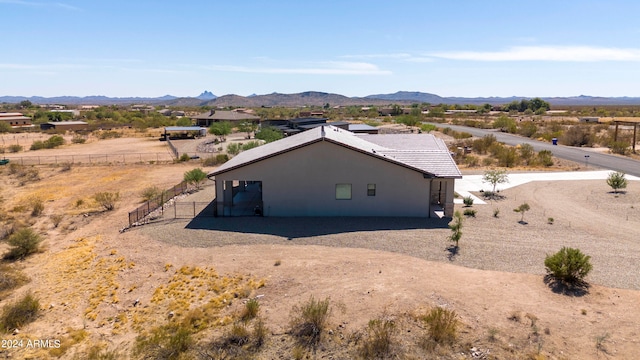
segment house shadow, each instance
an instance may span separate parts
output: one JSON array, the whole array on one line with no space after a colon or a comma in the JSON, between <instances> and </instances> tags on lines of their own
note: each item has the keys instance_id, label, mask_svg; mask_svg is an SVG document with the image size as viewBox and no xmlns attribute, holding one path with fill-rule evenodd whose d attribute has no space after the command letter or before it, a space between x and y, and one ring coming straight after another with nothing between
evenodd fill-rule
<instances>
[{"instance_id":1,"label":"house shadow","mask_svg":"<svg viewBox=\"0 0 640 360\"><path fill-rule=\"evenodd\" d=\"M290 240L301 238L344 233L374 231L395 230L432 229L447 229L450 219L444 218L414 218L392 217L269 217L255 216L233 217L214 217L197 215L186 225L185 229L208 230L252 234L260 234L273 235L286 238Z\"/></svg>"},{"instance_id":2,"label":"house shadow","mask_svg":"<svg viewBox=\"0 0 640 360\"><path fill-rule=\"evenodd\" d=\"M556 278L548 274L543 277L544 282L554 293L574 297L581 297L589 294L589 290L590 286L588 283L583 281L572 285L562 281L557 280Z\"/></svg>"}]
</instances>

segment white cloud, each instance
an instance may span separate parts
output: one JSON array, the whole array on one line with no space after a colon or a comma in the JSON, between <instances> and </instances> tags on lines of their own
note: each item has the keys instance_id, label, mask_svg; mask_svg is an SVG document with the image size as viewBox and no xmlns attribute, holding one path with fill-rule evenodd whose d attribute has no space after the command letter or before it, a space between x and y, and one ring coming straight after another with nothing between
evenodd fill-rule
<instances>
[{"instance_id":1,"label":"white cloud","mask_svg":"<svg viewBox=\"0 0 640 360\"><path fill-rule=\"evenodd\" d=\"M349 55L340 56L343 58L376 59L383 59L398 60L404 62L409 62L420 63L431 62L435 60L431 57L423 56L415 56L411 54L407 53L381 53L379 54L371 54Z\"/></svg>"},{"instance_id":2,"label":"white cloud","mask_svg":"<svg viewBox=\"0 0 640 360\"><path fill-rule=\"evenodd\" d=\"M369 63L359 62L337 62L331 61L327 62L316 63L309 67L254 67L226 65L216 65L206 66L205 68L211 70L230 72L257 73L268 74L295 74L318 75L391 75L390 71L380 69L375 65Z\"/></svg>"},{"instance_id":3,"label":"white cloud","mask_svg":"<svg viewBox=\"0 0 640 360\"><path fill-rule=\"evenodd\" d=\"M640 61L640 49L632 48L613 48L582 46L522 46L520 47L513 47L503 51L463 51L439 52L428 54L433 57L456 60L487 61L545 61L578 62L615 61Z\"/></svg>"}]
</instances>

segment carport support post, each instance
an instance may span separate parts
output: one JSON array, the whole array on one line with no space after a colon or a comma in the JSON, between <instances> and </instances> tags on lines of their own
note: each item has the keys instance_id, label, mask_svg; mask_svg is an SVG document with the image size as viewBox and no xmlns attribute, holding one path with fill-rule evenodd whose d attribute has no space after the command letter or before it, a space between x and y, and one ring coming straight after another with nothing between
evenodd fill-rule
<instances>
[{"instance_id":1,"label":"carport support post","mask_svg":"<svg viewBox=\"0 0 640 360\"><path fill-rule=\"evenodd\" d=\"M637 152L635 150L637 138L636 139L637 131L637 123L634 123L633 141L632 150L633 148L633 153Z\"/></svg>"},{"instance_id":2,"label":"carport support post","mask_svg":"<svg viewBox=\"0 0 640 360\"><path fill-rule=\"evenodd\" d=\"M220 216L224 216L224 181L215 179L216 197L216 202L217 214Z\"/></svg>"}]
</instances>

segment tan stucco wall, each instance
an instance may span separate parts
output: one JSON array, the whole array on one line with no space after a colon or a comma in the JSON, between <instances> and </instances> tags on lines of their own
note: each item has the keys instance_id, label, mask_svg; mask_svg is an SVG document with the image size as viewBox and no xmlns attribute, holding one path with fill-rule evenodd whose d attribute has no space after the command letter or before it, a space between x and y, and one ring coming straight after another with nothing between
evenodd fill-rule
<instances>
[{"instance_id":1,"label":"tan stucco wall","mask_svg":"<svg viewBox=\"0 0 640 360\"><path fill-rule=\"evenodd\" d=\"M362 154L325 141L323 141L292 151L216 176L217 187L224 181L235 180L262 181L263 210L265 216L404 216L429 217L430 179L425 179L421 173ZM352 183L352 200L335 200L335 186L340 183ZM376 196L367 196L367 186L371 183L376 184Z\"/></svg>"}]
</instances>

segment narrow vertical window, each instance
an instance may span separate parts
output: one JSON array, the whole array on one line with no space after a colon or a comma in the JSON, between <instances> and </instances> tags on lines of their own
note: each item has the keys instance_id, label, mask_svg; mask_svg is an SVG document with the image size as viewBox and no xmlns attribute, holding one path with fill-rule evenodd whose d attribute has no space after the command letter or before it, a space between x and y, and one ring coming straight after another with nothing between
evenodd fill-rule
<instances>
[{"instance_id":1,"label":"narrow vertical window","mask_svg":"<svg viewBox=\"0 0 640 360\"><path fill-rule=\"evenodd\" d=\"M352 197L352 188L351 184L336 184L336 199L339 200L350 200Z\"/></svg>"},{"instance_id":2,"label":"narrow vertical window","mask_svg":"<svg viewBox=\"0 0 640 360\"><path fill-rule=\"evenodd\" d=\"M368 184L367 187L367 195L370 196L375 196L376 194L376 184Z\"/></svg>"}]
</instances>

